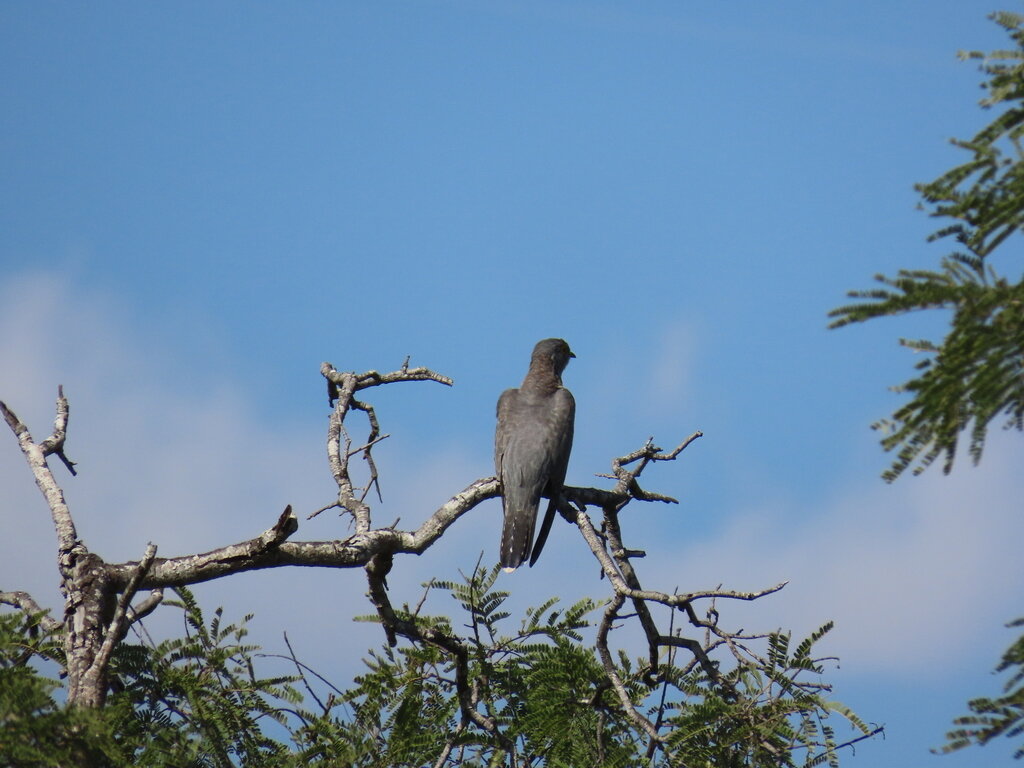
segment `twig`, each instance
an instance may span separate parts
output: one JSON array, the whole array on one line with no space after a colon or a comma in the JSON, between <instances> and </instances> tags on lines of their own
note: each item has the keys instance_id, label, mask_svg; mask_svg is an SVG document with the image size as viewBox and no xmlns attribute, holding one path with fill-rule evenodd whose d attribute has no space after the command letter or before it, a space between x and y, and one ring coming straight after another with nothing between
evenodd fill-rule
<instances>
[{"instance_id":1,"label":"twig","mask_svg":"<svg viewBox=\"0 0 1024 768\"><path fill-rule=\"evenodd\" d=\"M307 521L312 519L324 512L328 510L333 508L340 507L340 502L334 501L330 503L321 507L308 515L307 516Z\"/></svg>"},{"instance_id":2,"label":"twig","mask_svg":"<svg viewBox=\"0 0 1024 768\"><path fill-rule=\"evenodd\" d=\"M150 614L160 605L164 597L164 590L161 586L150 592L149 596L137 605L133 607L129 608L129 625L136 623Z\"/></svg>"},{"instance_id":3,"label":"twig","mask_svg":"<svg viewBox=\"0 0 1024 768\"><path fill-rule=\"evenodd\" d=\"M293 662L306 690L310 694L320 707L323 713L327 714L329 710L324 704L310 685L304 673L303 665L298 661L289 639L287 632L283 632L283 638L289 653L289 659Z\"/></svg>"},{"instance_id":4,"label":"twig","mask_svg":"<svg viewBox=\"0 0 1024 768\"><path fill-rule=\"evenodd\" d=\"M54 431L50 437L40 443L40 448L45 455L57 454L72 475L77 475L74 462L70 461L65 454L64 449L67 433L67 426L69 415L69 403L63 392L63 387L59 385L54 426Z\"/></svg>"}]
</instances>

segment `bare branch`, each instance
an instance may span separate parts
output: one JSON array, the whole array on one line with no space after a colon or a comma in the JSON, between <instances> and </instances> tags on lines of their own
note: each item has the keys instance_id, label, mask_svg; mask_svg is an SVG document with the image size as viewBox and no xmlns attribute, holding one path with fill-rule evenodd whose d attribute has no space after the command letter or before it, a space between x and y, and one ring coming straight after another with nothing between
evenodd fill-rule
<instances>
[{"instance_id":1,"label":"bare branch","mask_svg":"<svg viewBox=\"0 0 1024 768\"><path fill-rule=\"evenodd\" d=\"M150 614L162 603L164 596L164 589L161 587L151 591L148 597L135 606L128 609L129 622L129 626L144 618Z\"/></svg>"},{"instance_id":2,"label":"bare branch","mask_svg":"<svg viewBox=\"0 0 1024 768\"><path fill-rule=\"evenodd\" d=\"M50 437L40 443L40 448L46 456L56 454L61 460L72 475L77 475L74 462L70 461L65 454L64 445L67 434L67 426L69 415L69 406L68 401L64 395L62 386L58 386L58 395L54 425L54 431Z\"/></svg>"},{"instance_id":3,"label":"bare branch","mask_svg":"<svg viewBox=\"0 0 1024 768\"><path fill-rule=\"evenodd\" d=\"M371 488L376 488L379 500L381 496L378 472L370 449L383 438L375 412L371 405L356 400L353 395L364 388L405 381L433 381L450 386L454 383L449 378L423 367L409 369L407 357L400 370L387 374L371 371L360 374L353 372L338 372L331 363L322 363L320 371L328 383L328 400L333 409L328 428L328 459L338 490L337 505L354 515L356 535L367 533L371 528L370 509L365 503L365 498ZM353 450L343 422L350 408L366 412L371 432L361 447ZM349 470L349 459L360 452L369 467L370 478L360 494L356 494ZM345 451L340 447L343 439L345 443Z\"/></svg>"},{"instance_id":4,"label":"bare branch","mask_svg":"<svg viewBox=\"0 0 1024 768\"><path fill-rule=\"evenodd\" d=\"M39 622L45 631L51 632L60 628L62 624L51 617L46 609L41 608L38 604L27 592L19 591L11 591L9 592L0 592L0 604L6 604L33 615L40 615Z\"/></svg>"},{"instance_id":5,"label":"bare branch","mask_svg":"<svg viewBox=\"0 0 1024 768\"><path fill-rule=\"evenodd\" d=\"M615 664L608 647L608 635L625 599L621 594L616 594L606 608L599 626L596 638L596 646L607 676L619 699L625 713L635 723L654 741L662 741L654 725L640 713L632 701L617 671Z\"/></svg>"},{"instance_id":6,"label":"bare branch","mask_svg":"<svg viewBox=\"0 0 1024 768\"><path fill-rule=\"evenodd\" d=\"M657 709L657 717L653 724L656 731L660 731L663 724L666 711L667 711L666 704L669 687L669 677L665 676L662 682L660 700ZM649 760L653 757L659 743L650 739L646 753L646 758ZM669 620L669 628L668 635L674 637L678 636L674 627L675 611L670 611ZM668 664L670 667L674 664L675 654L674 649L670 648L668 654Z\"/></svg>"},{"instance_id":7,"label":"bare branch","mask_svg":"<svg viewBox=\"0 0 1024 768\"><path fill-rule=\"evenodd\" d=\"M285 566L348 568L363 567L378 553L397 553L420 554L432 545L455 521L485 500L498 495L498 483L493 477L475 482L440 507L414 531L404 531L387 528L376 529L341 540L299 542L279 541L281 521L260 537L204 553L174 558L156 558L139 585L140 590L194 584L238 572ZM135 563L108 564L110 580L119 588L128 583Z\"/></svg>"},{"instance_id":8,"label":"bare branch","mask_svg":"<svg viewBox=\"0 0 1024 768\"><path fill-rule=\"evenodd\" d=\"M363 453L369 448L378 443L390 437L390 434L385 434L376 436L368 440L368 442L357 448L350 450L347 454L349 458L359 453Z\"/></svg>"},{"instance_id":9,"label":"bare branch","mask_svg":"<svg viewBox=\"0 0 1024 768\"><path fill-rule=\"evenodd\" d=\"M306 516L307 521L312 519L316 517L320 514L330 509L340 507L340 504L336 501L330 503L319 508L313 512Z\"/></svg>"},{"instance_id":10,"label":"bare branch","mask_svg":"<svg viewBox=\"0 0 1024 768\"><path fill-rule=\"evenodd\" d=\"M401 369L385 375L373 370L360 374L352 372L340 372L330 363L326 362L321 365L321 373L328 381L339 387L344 387L344 380L348 377L353 377L355 381L354 391L358 391L369 387L392 383L408 381L434 381L450 387L454 384L453 380L424 367L409 368L407 358Z\"/></svg>"},{"instance_id":11,"label":"bare branch","mask_svg":"<svg viewBox=\"0 0 1024 768\"><path fill-rule=\"evenodd\" d=\"M854 745L862 741L884 733L885 729L884 726L876 726L875 728L869 731L840 744L836 745L832 750L835 751L849 747L855 753Z\"/></svg>"},{"instance_id":12,"label":"bare branch","mask_svg":"<svg viewBox=\"0 0 1024 768\"><path fill-rule=\"evenodd\" d=\"M446 741L445 746L434 764L434 768L442 768L449 758L454 748L457 736L465 729L466 723L464 715L455 730Z\"/></svg>"},{"instance_id":13,"label":"bare branch","mask_svg":"<svg viewBox=\"0 0 1024 768\"><path fill-rule=\"evenodd\" d=\"M366 496L371 488L376 488L378 501L382 501L382 497L377 469L370 449L378 442L389 435L380 436L380 428L374 408L370 405L359 401L354 398L350 401L353 407L366 413L371 429L366 442L363 447L356 449L350 449L346 455L346 459L358 453L362 453L364 459L367 463L370 476L358 500L361 505L364 501ZM367 520L367 529L369 524Z\"/></svg>"},{"instance_id":14,"label":"bare branch","mask_svg":"<svg viewBox=\"0 0 1024 768\"><path fill-rule=\"evenodd\" d=\"M4 403L0 401L0 412L14 434L34 476L37 486L42 493L50 509L58 539L59 556L62 573L66 573L71 566L71 554L78 544L76 530L62 491L46 462L47 450L43 449L43 444L35 444L27 427ZM56 451L58 444L62 449L68 410L68 404L60 390L57 402L57 416L55 420L55 433L44 443L50 452Z\"/></svg>"},{"instance_id":15,"label":"bare branch","mask_svg":"<svg viewBox=\"0 0 1024 768\"><path fill-rule=\"evenodd\" d=\"M99 671L97 676L105 677L105 672L111 655L115 647L124 637L131 623L128 617L130 609L130 604L138 589L139 583L151 565L156 554L157 547L154 543L149 543L142 559L135 567L133 575L118 598L113 616L107 626L105 638L93 662L93 666Z\"/></svg>"},{"instance_id":16,"label":"bare branch","mask_svg":"<svg viewBox=\"0 0 1024 768\"><path fill-rule=\"evenodd\" d=\"M262 534L260 540L263 549L269 549L279 545L298 529L298 521L292 510L290 503L282 513L273 527Z\"/></svg>"},{"instance_id":17,"label":"bare branch","mask_svg":"<svg viewBox=\"0 0 1024 768\"><path fill-rule=\"evenodd\" d=\"M366 499L372 488L381 497L380 480L372 451L385 438L373 405L355 398L358 391L400 381L433 381L450 386L452 380L425 368L409 368L408 358L397 372L340 372L327 362L321 366L332 408L327 427L327 459L338 490L337 499L310 514L309 519L336 506L353 515L354 531L348 538L326 541L290 542L299 524L289 505L270 528L254 538L208 552L173 558L158 558L153 544L138 563L106 564L78 542L70 512L45 459L55 453L74 472L64 453L69 408L59 389L53 434L37 446L25 426L2 402L0 411L16 436L51 511L59 541L61 569L67 602L69 702L101 707L105 696L107 667L113 651L129 627L160 605L165 587L193 584L248 570L293 566L365 569L371 598L391 646L401 637L438 648L451 660L462 721L460 731L472 723L495 739L517 764L514 742L506 736L479 696L485 681L470 678L470 642L441 627L423 625L414 614L396 613L388 597L385 580L396 554L422 554L463 515L500 493L497 478L481 478L453 496L413 530L398 530L396 525L375 528ZM644 678L650 687L658 683L660 649L682 648L694 657L684 671L700 666L711 681L731 692L708 653L723 646L739 660L759 658L742 644L756 636L720 629L714 604L717 599L754 600L780 590L785 584L754 592L708 590L677 594L644 589L631 561L644 556L644 551L625 547L618 513L633 500L679 503L672 497L642 489L638 480L650 463L674 460L703 433L697 431L666 453L649 439L640 449L612 460L612 489L564 487L559 512L577 527L611 585L612 597L597 628L596 648L608 680L599 682L592 703L601 714L609 707L599 702L601 690L613 689L626 715L656 746L663 743L658 727L634 705L607 643L616 622L636 615L648 641L649 665ZM670 621L668 633L661 632L651 612L651 602L684 612L692 626L705 629L703 643L681 636ZM369 433L354 446L345 420L353 409L366 415ZM367 464L369 479L359 488L352 478L350 461L360 455ZM28 610L36 604L23 593L0 593L0 601ZM586 510L596 506L604 515L599 533ZM698 616L693 604L704 599L712 602L706 619ZM454 735L437 760L440 766L453 754ZM140 588L151 592L133 609L131 602ZM628 600L634 613L619 613Z\"/></svg>"},{"instance_id":18,"label":"bare branch","mask_svg":"<svg viewBox=\"0 0 1024 768\"><path fill-rule=\"evenodd\" d=\"M616 489L619 493L641 500L676 503L676 500L670 497L643 491L637 481L643 471L651 462L664 461L673 461L690 444L703 435L701 431L696 431L687 438L678 446L668 453L661 453L662 449L654 445L653 438L649 438L646 444L640 449L626 456L614 459L612 463L613 475L618 481ZM636 467L631 470L626 469L627 465L637 463Z\"/></svg>"},{"instance_id":19,"label":"bare branch","mask_svg":"<svg viewBox=\"0 0 1024 768\"><path fill-rule=\"evenodd\" d=\"M631 590L640 589L640 582L630 562L630 556L622 543L617 512L613 509L605 509L605 520L603 528L604 536L613 558L624 583ZM645 600L633 598L633 605L648 640L649 650L649 667L647 681L653 686L657 674L659 645L657 641L660 635Z\"/></svg>"},{"instance_id":20,"label":"bare branch","mask_svg":"<svg viewBox=\"0 0 1024 768\"><path fill-rule=\"evenodd\" d=\"M637 482L637 478L651 462L675 460L682 451L704 433L697 430L669 453L661 453L662 449L654 445L651 439L641 448L629 454L612 460L613 474L600 474L596 476L617 480L614 489L605 489L565 486L562 491L563 499L578 506L594 506L603 509L620 509L634 499L641 501L657 501L665 503L678 503L678 500L666 495L644 491ZM575 522L575 516L564 509L560 509L561 515L571 522ZM639 462L633 470L627 469L627 465Z\"/></svg>"},{"instance_id":21,"label":"bare branch","mask_svg":"<svg viewBox=\"0 0 1024 768\"><path fill-rule=\"evenodd\" d=\"M351 441L343 423L352 394L346 389L342 394L329 419L328 428L328 458L333 477L338 487L337 505L351 513L355 521L356 533L366 533L371 528L370 509L356 493L349 471L349 464ZM348 384L354 384L354 380L349 380ZM340 446L343 440L346 448Z\"/></svg>"},{"instance_id":22,"label":"bare branch","mask_svg":"<svg viewBox=\"0 0 1024 768\"><path fill-rule=\"evenodd\" d=\"M734 686L725 680L708 653L724 644L740 663L764 663L739 642L749 636L724 631L717 626L715 599L754 600L782 589L786 583L755 592L746 592L718 589L677 594L644 589L630 560L645 554L642 550L629 549L623 543L618 513L632 500L676 503L674 498L641 490L637 479L651 462L673 460L702 433L696 431L670 452L664 453L649 439L642 448L612 461L613 474L608 476L617 482L612 490L565 488L562 496L578 506L574 511L567 503L559 507L562 516L573 521L597 560L612 589L613 596L599 629L597 648L608 671L612 663L607 647L607 637L616 618L625 618L618 612L626 600L630 600L648 642L649 666L645 673L645 682L652 687L659 681L660 648L682 648L694 657L685 667L688 671L698 664L712 683L722 688L723 695L731 699L739 695ZM706 628L706 643L681 636L680 632L661 633L648 606L652 602L685 612L692 626ZM609 676L629 717L648 733L651 739L649 754L658 746L657 728L627 701L626 690L609 672ZM601 532L597 531L586 510L588 505L599 506L603 512ZM692 604L699 600L711 600L707 620L699 620Z\"/></svg>"},{"instance_id":23,"label":"bare branch","mask_svg":"<svg viewBox=\"0 0 1024 768\"><path fill-rule=\"evenodd\" d=\"M329 713L329 707L323 702L309 683L305 674L306 665L302 664L297 658L290 642L287 632L283 632L284 641L288 650L288 658L292 661L305 688L320 707L321 711L325 715Z\"/></svg>"}]
</instances>

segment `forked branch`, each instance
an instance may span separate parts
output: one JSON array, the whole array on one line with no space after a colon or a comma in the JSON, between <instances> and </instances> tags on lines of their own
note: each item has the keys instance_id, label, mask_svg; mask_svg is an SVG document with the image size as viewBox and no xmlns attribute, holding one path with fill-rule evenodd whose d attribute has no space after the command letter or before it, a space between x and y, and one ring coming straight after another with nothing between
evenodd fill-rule
<instances>
[{"instance_id":1,"label":"forked branch","mask_svg":"<svg viewBox=\"0 0 1024 768\"><path fill-rule=\"evenodd\" d=\"M365 569L370 597L391 645L400 637L439 648L452 660L463 726L473 723L515 758L515 745L492 718L480 710L469 670L469 644L460 636L393 610L384 581L398 554L422 554L462 516L501 492L496 477L480 478L442 504L413 529L374 525L368 494L374 488L380 497L380 481L372 450L386 438L373 405L355 395L374 386L409 381L431 381L451 386L449 378L423 367L410 368L407 360L397 372L340 372L327 362L321 366L330 402L326 447L329 469L337 487L336 498L309 516L337 506L352 516L353 525L346 537L323 541L292 541L300 523L290 506L259 536L203 553L167 558L157 558L154 544L138 562L107 564L80 543L62 491L45 460L55 454L74 472L64 453L69 411L63 392L59 391L53 435L37 445L22 422L1 402L0 410L16 437L49 506L57 534L63 584L68 603L65 628L71 682L69 700L91 706L103 705L109 659L130 625L159 606L165 588L193 584L251 570L289 566ZM642 489L639 478L650 464L674 460L702 434L696 431L668 453L649 440L638 450L612 460L611 489L565 487L558 507L563 516L575 524L611 586L611 600L598 627L596 648L608 679L595 681L596 691L613 688L625 715L655 743L661 743L658 725L644 716L619 675L608 641L615 624L629 618L620 611L628 602L643 628L648 645L647 684L659 681L659 652L666 647L687 650L711 681L728 689L708 652L722 645L741 655L746 636L721 630L713 607L702 620L693 606L700 601L757 599L783 588L783 584L755 592L716 590L672 594L644 588L630 560L644 555L624 543L618 514L632 501L678 503L672 497ZM651 610L652 603L685 613L691 625L707 634L705 643L660 630ZM363 438L353 441L345 421L353 410L365 414L369 426ZM0 593L0 601L30 611L39 607L23 593ZM355 482L350 461L358 455L367 463L367 481ZM588 513L590 506L602 510L599 530ZM151 593L133 608L130 603L140 589Z\"/></svg>"}]
</instances>

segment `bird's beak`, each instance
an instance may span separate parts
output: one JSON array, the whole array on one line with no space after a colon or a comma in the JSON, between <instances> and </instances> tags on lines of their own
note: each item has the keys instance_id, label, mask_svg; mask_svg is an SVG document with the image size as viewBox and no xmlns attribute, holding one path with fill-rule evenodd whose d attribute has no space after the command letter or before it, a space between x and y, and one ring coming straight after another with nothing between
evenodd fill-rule
<instances>
[{"instance_id":1,"label":"bird's beak","mask_svg":"<svg viewBox=\"0 0 1024 768\"><path fill-rule=\"evenodd\" d=\"M571 358L576 358L576 356L570 349L569 356Z\"/></svg>"}]
</instances>

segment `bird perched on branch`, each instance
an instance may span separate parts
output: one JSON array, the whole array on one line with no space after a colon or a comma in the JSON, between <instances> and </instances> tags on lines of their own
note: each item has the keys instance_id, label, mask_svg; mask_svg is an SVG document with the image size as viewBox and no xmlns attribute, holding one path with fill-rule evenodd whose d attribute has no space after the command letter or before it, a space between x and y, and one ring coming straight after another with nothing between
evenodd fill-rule
<instances>
[{"instance_id":1,"label":"bird perched on branch","mask_svg":"<svg viewBox=\"0 0 1024 768\"><path fill-rule=\"evenodd\" d=\"M573 354L565 340L552 338L539 341L533 351L529 369L520 388L506 390L498 400L495 445L496 474L501 484L504 519L500 550L500 563L506 571L512 572L529 557L531 567L539 557L554 518L565 477L572 445L575 404L572 394L562 386L561 375ZM550 499L545 517L535 543L533 537L541 495Z\"/></svg>"}]
</instances>

